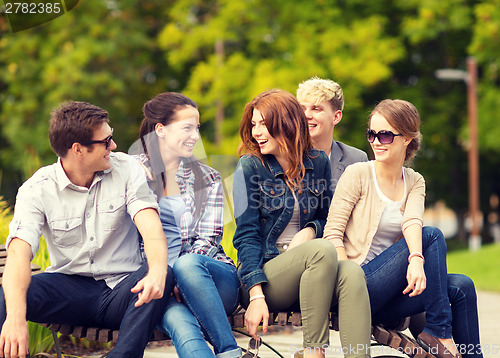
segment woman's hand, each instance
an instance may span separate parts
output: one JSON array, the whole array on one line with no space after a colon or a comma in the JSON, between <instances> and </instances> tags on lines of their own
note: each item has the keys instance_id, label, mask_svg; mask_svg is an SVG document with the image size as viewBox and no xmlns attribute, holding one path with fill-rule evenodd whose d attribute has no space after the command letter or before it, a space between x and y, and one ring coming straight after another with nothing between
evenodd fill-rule
<instances>
[{"instance_id":1,"label":"woman's hand","mask_svg":"<svg viewBox=\"0 0 500 358\"><path fill-rule=\"evenodd\" d=\"M258 339L257 334L257 329L261 321L262 323L262 329L264 333L267 333L269 317L269 312L267 304L264 298L259 298L250 302L250 303L246 310L245 315L245 324L247 332L256 340Z\"/></svg>"},{"instance_id":2,"label":"woman's hand","mask_svg":"<svg viewBox=\"0 0 500 358\"><path fill-rule=\"evenodd\" d=\"M173 290L171 295L175 296L175 297L177 301L177 302L182 303L183 301L182 295L181 294L177 286L175 286Z\"/></svg>"},{"instance_id":3,"label":"woman's hand","mask_svg":"<svg viewBox=\"0 0 500 358\"><path fill-rule=\"evenodd\" d=\"M411 293L408 296L413 297L419 295L425 290L426 286L426 278L424 268L424 260L420 257L414 257L410 260L407 271L407 276L408 286L404 289L403 294Z\"/></svg>"},{"instance_id":4,"label":"woman's hand","mask_svg":"<svg viewBox=\"0 0 500 358\"><path fill-rule=\"evenodd\" d=\"M138 161L139 163L142 167L145 172L146 175L149 180L153 180L153 177L151 171L140 161Z\"/></svg>"},{"instance_id":5,"label":"woman's hand","mask_svg":"<svg viewBox=\"0 0 500 358\"><path fill-rule=\"evenodd\" d=\"M309 227L307 227L297 232L292 239L286 251L287 251L304 243L308 241L310 241L314 239L316 234L313 228Z\"/></svg>"}]
</instances>

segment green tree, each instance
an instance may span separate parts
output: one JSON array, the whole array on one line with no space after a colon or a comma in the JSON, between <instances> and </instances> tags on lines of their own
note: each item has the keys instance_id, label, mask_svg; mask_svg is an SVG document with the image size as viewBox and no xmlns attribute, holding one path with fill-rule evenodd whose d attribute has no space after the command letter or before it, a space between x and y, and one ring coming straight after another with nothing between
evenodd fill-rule
<instances>
[{"instance_id":1,"label":"green tree","mask_svg":"<svg viewBox=\"0 0 500 358\"><path fill-rule=\"evenodd\" d=\"M346 97L346 112L356 114L363 106L361 98L365 89L389 78L392 74L391 65L403 56L404 49L400 41L385 32L387 18L376 14L370 15L368 9L362 11L366 16L353 17L363 7L359 1L306 1L292 2L280 0L270 1L255 0L239 2L228 0L200 1L194 0L179 0L168 10L168 22L159 36L159 44L164 49L167 63L179 73L189 73L184 91L200 103L202 118L212 124L221 101L226 115L221 130L224 138L235 136L245 103L264 89L279 87L294 93L298 83L314 75L334 78L344 86ZM355 115L339 127L339 136L346 136L353 129L362 134L365 117ZM362 135L358 138L351 136L353 144L362 145Z\"/></svg>"},{"instance_id":2,"label":"green tree","mask_svg":"<svg viewBox=\"0 0 500 358\"><path fill-rule=\"evenodd\" d=\"M19 184L41 166L54 161L56 157L51 150L48 139L48 122L50 112L57 104L66 100L78 100L91 102L109 111L111 123L115 130L119 150L126 151L131 143L137 136L141 108L144 102L163 89L168 77L168 70L163 65L155 41L160 19L155 17L169 3L162 1L139 2L134 0L110 1L87 0L79 3L71 12L50 22L32 29L8 35L5 24L0 28L3 32L0 42L0 120L2 143L0 150L0 160L2 171L2 190L10 200Z\"/></svg>"}]
</instances>

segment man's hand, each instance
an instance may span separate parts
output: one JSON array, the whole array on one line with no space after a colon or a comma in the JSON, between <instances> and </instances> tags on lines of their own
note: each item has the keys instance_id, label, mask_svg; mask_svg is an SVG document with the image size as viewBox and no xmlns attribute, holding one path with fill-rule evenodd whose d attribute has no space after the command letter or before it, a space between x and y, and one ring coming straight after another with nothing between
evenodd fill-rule
<instances>
[{"instance_id":1,"label":"man's hand","mask_svg":"<svg viewBox=\"0 0 500 358\"><path fill-rule=\"evenodd\" d=\"M149 303L152 299L159 299L163 297L165 287L166 277L166 272L162 273L161 270L156 270L150 269L149 273L132 288L131 292L135 293L139 293L137 302L135 303L135 307L138 307L145 303Z\"/></svg>"},{"instance_id":2,"label":"man's hand","mask_svg":"<svg viewBox=\"0 0 500 358\"><path fill-rule=\"evenodd\" d=\"M19 357L23 358L28 356L28 346L29 338L27 320L15 320L7 316L0 335L0 357L11 358L15 358Z\"/></svg>"},{"instance_id":3,"label":"man's hand","mask_svg":"<svg viewBox=\"0 0 500 358\"><path fill-rule=\"evenodd\" d=\"M172 293L175 297L177 301L177 302L182 303L183 301L183 299L181 294L177 286L175 286Z\"/></svg>"}]
</instances>

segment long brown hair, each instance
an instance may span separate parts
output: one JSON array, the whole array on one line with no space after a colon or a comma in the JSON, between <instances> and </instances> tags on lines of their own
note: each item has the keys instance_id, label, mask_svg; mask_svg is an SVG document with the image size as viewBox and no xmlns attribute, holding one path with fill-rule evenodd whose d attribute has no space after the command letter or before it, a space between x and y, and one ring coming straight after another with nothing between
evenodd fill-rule
<instances>
[{"instance_id":1,"label":"long brown hair","mask_svg":"<svg viewBox=\"0 0 500 358\"><path fill-rule=\"evenodd\" d=\"M190 107L198 109L197 104L189 98L179 93L173 92L168 92L159 94L148 102L144 104L143 109L144 118L141 124L139 134L144 152L149 160L149 165L153 178L151 185L155 193L159 199L163 194L166 182L165 175L165 169L159 148L158 138L155 129L156 125L159 123L166 126L175 120L177 111ZM203 172L200 167L200 163L193 157L185 158L180 158L186 166L190 168L194 175L195 208L194 217L196 221L199 217L207 196L207 184L205 180Z\"/></svg>"},{"instance_id":2,"label":"long brown hair","mask_svg":"<svg viewBox=\"0 0 500 358\"><path fill-rule=\"evenodd\" d=\"M238 155L248 154L258 156L264 164L265 158L260 151L257 141L252 136L252 122L253 113L255 109L259 110L262 116L270 135L278 142L280 152L283 156L290 164L285 173L287 184L292 188L299 187L302 180L305 175L305 168L303 162L304 155L308 155L309 151L313 148L309 133L307 118L297 99L291 93L278 89L273 89L261 93L246 105L243 115L240 127L240 135L242 142L238 149Z\"/></svg>"}]
</instances>

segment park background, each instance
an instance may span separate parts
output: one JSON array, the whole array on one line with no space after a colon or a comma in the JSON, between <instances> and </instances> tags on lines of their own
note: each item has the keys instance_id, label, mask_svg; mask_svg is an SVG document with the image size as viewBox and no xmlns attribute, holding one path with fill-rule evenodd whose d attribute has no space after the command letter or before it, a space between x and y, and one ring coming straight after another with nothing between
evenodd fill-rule
<instances>
[{"instance_id":1,"label":"park background","mask_svg":"<svg viewBox=\"0 0 500 358\"><path fill-rule=\"evenodd\" d=\"M4 5L0 14L0 194L3 198L0 210L0 242L6 237L17 188L41 166L53 163L56 159L48 140L48 122L50 111L64 100L86 101L108 110L119 151L127 152L137 138L143 104L160 92L171 91L181 92L195 100L200 107L202 140L198 149L199 157L221 171L226 183L226 195L230 196L230 181L239 142L238 127L245 104L264 89L281 88L295 94L298 83L314 76L333 79L343 86L345 101L344 116L333 137L372 154L364 134L368 116L372 108L383 98L401 98L416 104L422 119L423 147L411 166L425 176L427 187L426 206L430 209L447 207L429 219L449 233L449 271L470 274L480 290L500 291L500 245L493 244L499 228L500 164L500 126L497 121L500 104L500 0L109 0L72 0L72 10L44 24L20 31L6 15ZM474 56L478 65L478 98L481 226L482 248L476 252L467 251L468 171L467 155L468 141L466 83L438 80L435 70L446 68L464 70L469 56ZM231 242L234 227L229 204L223 245L231 256L236 257ZM36 258L45 266L48 257Z\"/></svg>"}]
</instances>

